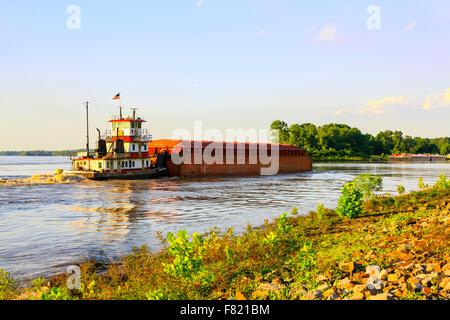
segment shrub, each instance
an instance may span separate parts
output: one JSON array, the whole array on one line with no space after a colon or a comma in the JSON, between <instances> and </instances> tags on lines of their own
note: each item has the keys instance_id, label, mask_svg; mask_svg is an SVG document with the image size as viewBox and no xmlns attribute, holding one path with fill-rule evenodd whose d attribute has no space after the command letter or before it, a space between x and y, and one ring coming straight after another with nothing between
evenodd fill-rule
<instances>
[{"instance_id":1,"label":"shrub","mask_svg":"<svg viewBox=\"0 0 450 320\"><path fill-rule=\"evenodd\" d=\"M50 291L49 293L43 293L41 296L41 300L70 300L72 299L69 293L66 289L62 289L58 287L53 287Z\"/></svg>"},{"instance_id":2,"label":"shrub","mask_svg":"<svg viewBox=\"0 0 450 320\"><path fill-rule=\"evenodd\" d=\"M450 180L446 180L448 179L442 174L440 174L438 180L433 187L433 189L440 190L445 190L450 188Z\"/></svg>"},{"instance_id":3,"label":"shrub","mask_svg":"<svg viewBox=\"0 0 450 320\"><path fill-rule=\"evenodd\" d=\"M354 182L351 182L344 184L344 185L341 191L341 196L338 201L338 205L336 211L340 216L348 218L354 218L360 215L362 210L363 200L362 201L363 195L359 188L355 184Z\"/></svg>"},{"instance_id":4,"label":"shrub","mask_svg":"<svg viewBox=\"0 0 450 320\"><path fill-rule=\"evenodd\" d=\"M420 190L423 190L428 188L429 186L425 184L424 183L423 179L421 176L418 180L418 186Z\"/></svg>"},{"instance_id":5,"label":"shrub","mask_svg":"<svg viewBox=\"0 0 450 320\"><path fill-rule=\"evenodd\" d=\"M404 186L400 184L397 188L398 194L400 195L404 194L406 190L405 190Z\"/></svg>"},{"instance_id":6,"label":"shrub","mask_svg":"<svg viewBox=\"0 0 450 320\"><path fill-rule=\"evenodd\" d=\"M355 185L362 193L365 200L367 200L374 197L374 192L378 192L382 190L383 186L382 179L381 175L375 175L364 173L366 174L361 174L355 177L353 181Z\"/></svg>"},{"instance_id":7,"label":"shrub","mask_svg":"<svg viewBox=\"0 0 450 320\"><path fill-rule=\"evenodd\" d=\"M175 257L172 264L163 264L165 272L171 275L185 278L189 278L202 267L203 254L205 249L203 246L204 240L202 236L195 232L192 236L192 241L190 241L185 230L180 230L175 238L174 234L169 232L167 235L167 239L170 245L168 249L169 254Z\"/></svg>"},{"instance_id":8,"label":"shrub","mask_svg":"<svg viewBox=\"0 0 450 320\"><path fill-rule=\"evenodd\" d=\"M317 210L316 211L319 219L322 220L325 218L326 214L326 210L324 206L324 204L318 204Z\"/></svg>"},{"instance_id":9,"label":"shrub","mask_svg":"<svg viewBox=\"0 0 450 320\"><path fill-rule=\"evenodd\" d=\"M283 213L280 217L277 222L277 229L278 233L282 235L285 234L289 233L292 229L292 224L291 226L288 222L287 213Z\"/></svg>"},{"instance_id":10,"label":"shrub","mask_svg":"<svg viewBox=\"0 0 450 320\"><path fill-rule=\"evenodd\" d=\"M12 297L17 286L17 281L13 280L9 274L1 269L0 270L0 299L7 299Z\"/></svg>"}]
</instances>

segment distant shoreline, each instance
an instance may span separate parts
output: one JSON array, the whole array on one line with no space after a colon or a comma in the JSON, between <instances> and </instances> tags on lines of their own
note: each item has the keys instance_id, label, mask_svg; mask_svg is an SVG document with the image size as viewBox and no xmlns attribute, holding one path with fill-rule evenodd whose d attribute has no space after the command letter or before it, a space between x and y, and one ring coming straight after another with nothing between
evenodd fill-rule
<instances>
[{"instance_id":1,"label":"distant shoreline","mask_svg":"<svg viewBox=\"0 0 450 320\"><path fill-rule=\"evenodd\" d=\"M24 151L0 151L0 156L68 156L75 155L79 152L82 152L86 150L84 149L77 149L75 150L71 150L49 151L42 150ZM94 153L94 150L89 151L93 153Z\"/></svg>"}]
</instances>

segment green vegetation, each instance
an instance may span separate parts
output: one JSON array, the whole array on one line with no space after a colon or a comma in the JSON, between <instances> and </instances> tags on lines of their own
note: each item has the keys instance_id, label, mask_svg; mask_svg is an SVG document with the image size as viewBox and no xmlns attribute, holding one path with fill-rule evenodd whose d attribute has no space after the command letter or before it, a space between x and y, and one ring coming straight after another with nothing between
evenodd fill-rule
<instances>
[{"instance_id":1,"label":"green vegetation","mask_svg":"<svg viewBox=\"0 0 450 320\"><path fill-rule=\"evenodd\" d=\"M382 179L381 175L375 175L369 174L365 173L367 174L361 174L355 177L353 181L356 187L360 190L363 195L364 200L367 200L375 196L374 192L379 192L382 190L383 186Z\"/></svg>"},{"instance_id":2,"label":"green vegetation","mask_svg":"<svg viewBox=\"0 0 450 320\"><path fill-rule=\"evenodd\" d=\"M450 248L449 244L450 182L442 174L434 185L425 189L396 197L378 196L362 202L363 194L353 181L345 185L342 192L341 210L330 210L319 204L317 211L304 215L299 215L295 207L291 213L284 213L272 223L267 222L259 228L248 227L246 232L236 236L231 228L224 233L214 230L201 235L194 233L190 238L185 231L167 235L167 239L162 238L164 247L159 253L152 253L144 246L107 265L93 260L81 264L81 289L68 290L66 286L68 275L59 275L47 282L42 279L35 279L27 288L18 288L8 274L0 272L0 298L5 299L346 299L450 299Z\"/></svg>"},{"instance_id":3,"label":"green vegetation","mask_svg":"<svg viewBox=\"0 0 450 320\"><path fill-rule=\"evenodd\" d=\"M350 182L343 185L341 197L338 200L338 206L336 207L336 211L341 217L352 218L358 217L362 213L363 198L363 194L354 182Z\"/></svg>"},{"instance_id":4,"label":"green vegetation","mask_svg":"<svg viewBox=\"0 0 450 320\"><path fill-rule=\"evenodd\" d=\"M357 128L351 128L349 125L332 123L317 127L313 124L309 123L288 125L285 121L276 120L272 122L270 129L279 131L279 142L294 145L299 147L306 148L315 160L337 160L342 161L369 160L367 159L379 160L386 159L388 155L399 153L425 153L446 155L450 153L450 137L431 139L416 137L406 136L400 131L394 131L388 130L380 132L375 136L368 134L364 134Z\"/></svg>"}]
</instances>

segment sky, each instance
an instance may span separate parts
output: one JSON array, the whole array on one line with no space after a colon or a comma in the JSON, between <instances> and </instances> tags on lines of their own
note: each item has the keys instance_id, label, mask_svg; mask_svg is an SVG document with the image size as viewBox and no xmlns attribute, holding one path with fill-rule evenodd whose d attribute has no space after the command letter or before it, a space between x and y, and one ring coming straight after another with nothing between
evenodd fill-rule
<instances>
[{"instance_id":1,"label":"sky","mask_svg":"<svg viewBox=\"0 0 450 320\"><path fill-rule=\"evenodd\" d=\"M0 118L0 150L55 150L83 148L85 144L85 114L84 101L90 101L91 144L95 143L96 129L109 129L108 120L118 112L118 103L111 98L120 91L125 114L129 107L138 107L137 114L147 120L146 126L155 138L170 138L175 130L182 128L193 131L194 121L201 121L204 129L268 129L272 120L283 120L289 124L310 122L319 125L333 122L358 127L362 132L374 134L382 130L400 130L406 135L428 137L450 136L450 2L446 0L352 1L232 0L97 1L74 0L64 1L3 0L0 15Z\"/></svg>"}]
</instances>

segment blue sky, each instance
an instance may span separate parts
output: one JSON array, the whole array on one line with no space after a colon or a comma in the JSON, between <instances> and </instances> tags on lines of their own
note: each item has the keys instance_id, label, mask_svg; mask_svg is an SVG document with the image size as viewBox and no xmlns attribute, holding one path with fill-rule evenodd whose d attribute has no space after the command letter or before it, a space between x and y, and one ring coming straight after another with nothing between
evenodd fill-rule
<instances>
[{"instance_id":1,"label":"blue sky","mask_svg":"<svg viewBox=\"0 0 450 320\"><path fill-rule=\"evenodd\" d=\"M95 128L108 129L107 119L118 111L117 103L111 99L117 92L121 93L123 106L138 107L138 113L148 121L147 126L156 138L167 138L178 128L192 129L194 120L203 120L203 128L246 128L265 129L277 118L292 123L312 122L318 125L331 122L346 123L373 134L381 130L396 129L413 136L437 137L450 135L450 3L446 1L349 1L226 0L104 1L17 1L3 0L0 15L0 71L0 106L3 125L0 129L0 150L63 149L84 147L84 100L92 101L90 117L93 137ZM81 15L80 29L67 29L67 8L71 5L78 5ZM369 30L366 23L370 15L366 11L371 4L380 8L380 29Z\"/></svg>"}]
</instances>

